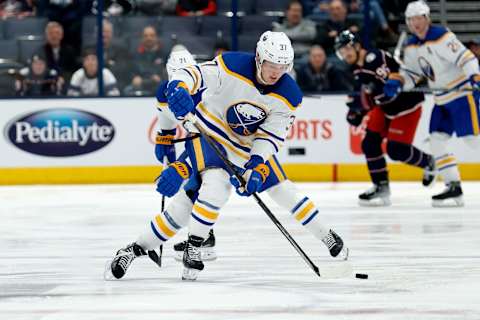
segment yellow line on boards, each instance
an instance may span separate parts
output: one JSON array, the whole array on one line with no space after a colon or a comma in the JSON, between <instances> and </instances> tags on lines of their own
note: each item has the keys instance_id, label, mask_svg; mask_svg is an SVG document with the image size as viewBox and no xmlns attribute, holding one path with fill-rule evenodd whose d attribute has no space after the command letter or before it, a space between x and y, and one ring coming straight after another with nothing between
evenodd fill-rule
<instances>
[{"instance_id":1,"label":"yellow line on boards","mask_svg":"<svg viewBox=\"0 0 480 320\"><path fill-rule=\"evenodd\" d=\"M161 173L162 165L156 166L123 166L101 167L57 167L27 168L0 168L0 185L48 184L91 184L114 183L153 183L154 179ZM290 180L301 182L329 182L334 180L341 181L369 181L369 174L365 164L286 164L282 166ZM394 163L388 165L390 180L395 181L420 181L422 177L422 170L407 165ZM462 180L480 180L480 163L465 163L459 164Z\"/></svg>"}]
</instances>

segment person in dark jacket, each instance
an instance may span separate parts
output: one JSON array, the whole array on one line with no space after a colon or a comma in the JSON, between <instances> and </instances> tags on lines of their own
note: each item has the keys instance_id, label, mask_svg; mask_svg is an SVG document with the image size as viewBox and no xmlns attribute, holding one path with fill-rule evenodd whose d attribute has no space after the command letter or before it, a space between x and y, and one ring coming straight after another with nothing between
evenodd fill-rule
<instances>
[{"instance_id":1,"label":"person in dark jacket","mask_svg":"<svg viewBox=\"0 0 480 320\"><path fill-rule=\"evenodd\" d=\"M333 0L329 3L328 10L329 17L327 21L318 25L317 32L317 36L314 42L321 45L325 50L328 56L334 54L334 46L335 38L344 30L349 30L354 34L358 33L361 27L359 21L352 19L347 16L348 10L344 2L340 0Z\"/></svg>"},{"instance_id":2,"label":"person in dark jacket","mask_svg":"<svg viewBox=\"0 0 480 320\"><path fill-rule=\"evenodd\" d=\"M61 87L57 71L54 69L48 69L46 62L45 57L39 54L35 54L30 60L30 65L20 70L16 81L15 82L16 94L20 96L56 96L60 91Z\"/></svg>"},{"instance_id":3,"label":"person in dark jacket","mask_svg":"<svg viewBox=\"0 0 480 320\"><path fill-rule=\"evenodd\" d=\"M56 70L61 77L67 82L70 78L71 74L80 67L79 60L73 48L63 43L64 34L62 26L58 23L52 21L47 24L45 31L46 42L42 47L39 53L40 54L45 56L48 68Z\"/></svg>"},{"instance_id":4,"label":"person in dark jacket","mask_svg":"<svg viewBox=\"0 0 480 320\"><path fill-rule=\"evenodd\" d=\"M349 91L353 90L353 77L349 76L346 72L337 67L332 63L328 61L324 49L318 45L313 45L310 50L308 63L300 66L296 69L297 77L297 82L304 93L315 93L329 91Z\"/></svg>"}]
</instances>

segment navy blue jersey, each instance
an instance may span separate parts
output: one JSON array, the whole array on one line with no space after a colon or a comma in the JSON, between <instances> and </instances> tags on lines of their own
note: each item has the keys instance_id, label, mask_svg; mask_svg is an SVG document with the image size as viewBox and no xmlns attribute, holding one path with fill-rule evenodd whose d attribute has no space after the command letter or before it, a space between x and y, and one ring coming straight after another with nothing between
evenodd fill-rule
<instances>
[{"instance_id":1,"label":"navy blue jersey","mask_svg":"<svg viewBox=\"0 0 480 320\"><path fill-rule=\"evenodd\" d=\"M389 53L378 49L372 49L367 52L363 60L363 65L356 64L353 68L355 79L355 93L351 97L352 102L348 103L350 108L358 110L364 109L368 110L376 106L381 107L384 112L389 116L395 116L399 114L407 112L415 107L425 99L423 93L401 93L392 99L386 98L383 93L383 88L385 83L388 79L389 73L398 73L400 66Z\"/></svg>"}]
</instances>

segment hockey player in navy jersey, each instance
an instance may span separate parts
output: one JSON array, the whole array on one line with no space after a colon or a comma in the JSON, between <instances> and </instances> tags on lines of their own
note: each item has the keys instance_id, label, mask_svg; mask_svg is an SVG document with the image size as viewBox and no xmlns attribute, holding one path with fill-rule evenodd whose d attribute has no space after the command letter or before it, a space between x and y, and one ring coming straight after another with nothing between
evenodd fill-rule
<instances>
[{"instance_id":1,"label":"hockey player in navy jersey","mask_svg":"<svg viewBox=\"0 0 480 320\"><path fill-rule=\"evenodd\" d=\"M423 185L427 186L433 183L435 163L433 157L416 148L412 144L420 117L422 104L425 96L421 93L404 93L392 98L386 98L383 93L383 87L390 73L398 71L399 65L388 52L377 49L365 50L354 34L347 30L341 33L335 40L335 46L338 57L351 65L354 73L356 92L349 96L347 121L354 126L360 125L365 114L369 117L365 136L362 142L362 149L367 161L370 176L374 186L358 196L360 205L373 206L385 206L391 204L388 172L382 148L382 143L385 137L387 139L386 150L391 159L424 169Z\"/></svg>"},{"instance_id":2,"label":"hockey player in navy jersey","mask_svg":"<svg viewBox=\"0 0 480 320\"><path fill-rule=\"evenodd\" d=\"M385 96L393 97L403 90L409 90L422 80L427 80L430 88L434 89L434 99L435 103L430 120L430 145L439 173L446 184L446 188L443 192L432 197L432 206L463 206L463 201L459 170L454 155L448 151L447 142L454 133L468 145L477 150L480 146L479 112L480 86L480 74L478 61L472 52L461 43L454 34L444 27L431 25L430 16L430 9L424 1L415 1L408 4L405 14L407 26L413 34L409 40L404 50L403 65L399 72L391 74L384 88Z\"/></svg>"},{"instance_id":3,"label":"hockey player in navy jersey","mask_svg":"<svg viewBox=\"0 0 480 320\"><path fill-rule=\"evenodd\" d=\"M162 194L174 197L165 211L152 219L149 228L132 244L118 251L110 266L114 278L122 278L134 258L154 249L175 235L181 227L188 225L189 235L184 251L183 262L184 266L183 279L194 280L204 267L200 254L200 248L217 219L220 210L229 198L232 183L238 188L237 192L245 196L268 189L271 197L290 210L294 218L325 243L331 255L347 258L348 252L340 237L330 230L324 228L318 217L318 211L312 201L298 194L292 183L288 181L274 155L282 145L288 130L294 119L294 111L301 104L302 95L293 79L286 74L293 66L293 50L287 36L283 33L267 32L260 37L255 55L244 53L226 53L209 62L180 69L173 76L166 88L167 104L161 105L178 119L182 119L189 113L194 113L201 124L222 149L229 160L243 173L247 183L244 191L225 169L225 165L203 138L196 138L185 142L189 161L175 160L161 175L157 188ZM191 97L201 92L201 100L196 105Z\"/></svg>"}]
</instances>

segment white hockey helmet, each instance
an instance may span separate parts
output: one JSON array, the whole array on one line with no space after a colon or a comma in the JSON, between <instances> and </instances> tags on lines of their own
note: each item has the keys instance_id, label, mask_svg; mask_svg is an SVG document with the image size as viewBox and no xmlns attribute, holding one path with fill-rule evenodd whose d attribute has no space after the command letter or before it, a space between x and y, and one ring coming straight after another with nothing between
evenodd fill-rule
<instances>
[{"instance_id":1,"label":"white hockey helmet","mask_svg":"<svg viewBox=\"0 0 480 320\"><path fill-rule=\"evenodd\" d=\"M405 18L407 19L416 16L421 16L425 15L425 16L429 17L430 13L430 9L429 7L424 1L418 0L419 1L414 1L409 3L407 6L405 13Z\"/></svg>"},{"instance_id":2,"label":"white hockey helmet","mask_svg":"<svg viewBox=\"0 0 480 320\"><path fill-rule=\"evenodd\" d=\"M169 78L178 70L185 67L196 64L196 61L189 51L185 48L181 48L183 49L173 51L171 52L168 60L166 66L167 71Z\"/></svg>"},{"instance_id":3,"label":"white hockey helmet","mask_svg":"<svg viewBox=\"0 0 480 320\"><path fill-rule=\"evenodd\" d=\"M268 61L277 64L286 65L287 67L286 72L290 72L293 68L294 52L292 45L290 40L286 34L282 32L278 32L266 31L261 35L259 40L256 46L256 61L257 69L260 77L260 72L261 66L264 61Z\"/></svg>"}]
</instances>

